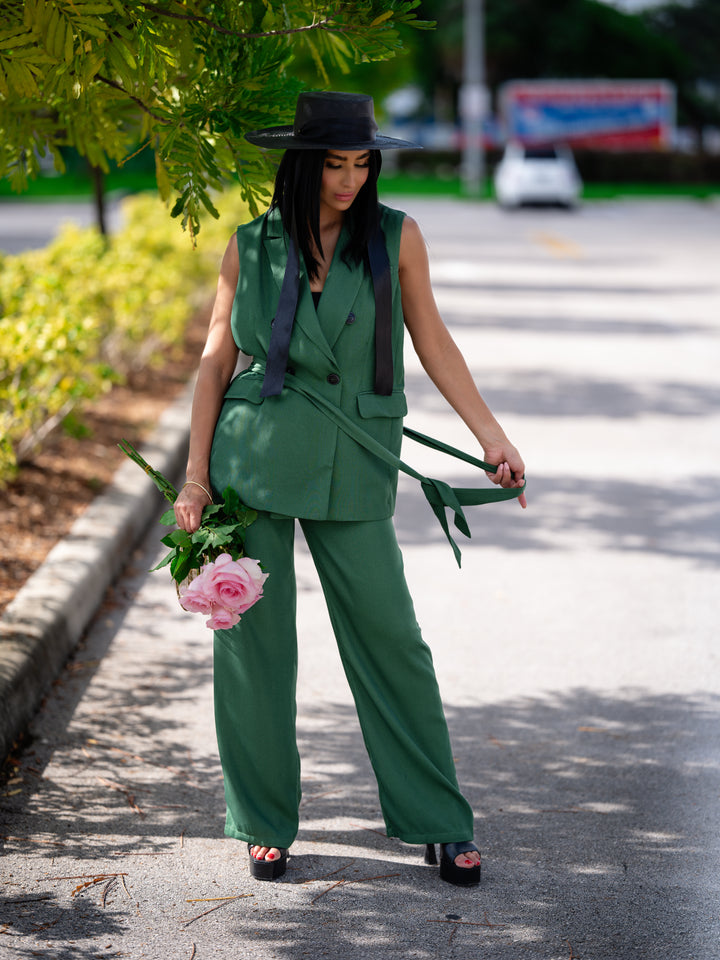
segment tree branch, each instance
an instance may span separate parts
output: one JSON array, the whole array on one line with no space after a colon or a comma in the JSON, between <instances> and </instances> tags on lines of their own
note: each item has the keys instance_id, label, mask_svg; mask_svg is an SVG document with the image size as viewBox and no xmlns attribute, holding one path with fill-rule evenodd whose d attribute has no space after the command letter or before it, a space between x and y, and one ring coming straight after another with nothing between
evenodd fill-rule
<instances>
[{"instance_id":1,"label":"tree branch","mask_svg":"<svg viewBox=\"0 0 720 960\"><path fill-rule=\"evenodd\" d=\"M98 73L95 76L96 79L117 90L123 94L135 103L145 112L154 119L163 124L170 122L163 117L155 113L139 98L131 94L120 84Z\"/></svg>"}]
</instances>

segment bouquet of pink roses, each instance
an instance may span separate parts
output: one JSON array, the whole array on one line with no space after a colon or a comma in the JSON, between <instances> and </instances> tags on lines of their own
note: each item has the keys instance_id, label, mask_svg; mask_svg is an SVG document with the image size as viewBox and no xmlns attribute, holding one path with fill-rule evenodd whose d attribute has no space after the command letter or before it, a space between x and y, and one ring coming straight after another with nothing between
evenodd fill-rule
<instances>
[{"instance_id":1,"label":"bouquet of pink roses","mask_svg":"<svg viewBox=\"0 0 720 960\"><path fill-rule=\"evenodd\" d=\"M244 556L234 560L230 553L221 553L215 561L206 562L195 577L188 577L178 588L179 601L184 610L210 615L205 626L215 630L228 629L239 622L243 613L262 597L264 582L268 575L261 570L259 561Z\"/></svg>"},{"instance_id":2,"label":"bouquet of pink roses","mask_svg":"<svg viewBox=\"0 0 720 960\"><path fill-rule=\"evenodd\" d=\"M245 529L257 518L257 512L242 504L236 491L229 487L223 493L223 504L209 504L203 511L200 527L192 534L180 529L173 530L160 541L170 548L170 552L153 570L168 566L176 584L179 600L183 609L209 616L205 626L215 630L227 629L238 623L242 614L263 596L263 583L269 574L263 572L259 561L244 556ZM125 454L142 468L169 502L174 503L179 493L164 476L150 466L127 440L123 440L118 444ZM161 524L175 525L174 510L168 510L160 519Z\"/></svg>"}]
</instances>

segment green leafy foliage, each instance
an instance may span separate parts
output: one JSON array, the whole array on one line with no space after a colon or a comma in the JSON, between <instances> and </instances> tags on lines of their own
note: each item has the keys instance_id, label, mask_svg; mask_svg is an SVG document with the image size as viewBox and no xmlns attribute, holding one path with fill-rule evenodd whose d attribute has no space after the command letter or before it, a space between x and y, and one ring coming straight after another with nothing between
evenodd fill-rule
<instances>
[{"instance_id":1,"label":"green leafy foliage","mask_svg":"<svg viewBox=\"0 0 720 960\"><path fill-rule=\"evenodd\" d=\"M225 246L235 226L250 216L237 188L225 194L222 219L218 222L206 215L207 242L193 251L165 214L161 200L149 194L125 200L122 211L124 224L109 246L95 230L67 226L47 248L0 259L0 486L14 475L17 462L33 451L49 427L62 419L74 408L104 392L130 371L157 362L181 344L189 317L210 294Z\"/></svg>"},{"instance_id":2,"label":"green leafy foliage","mask_svg":"<svg viewBox=\"0 0 720 960\"><path fill-rule=\"evenodd\" d=\"M9 177L18 191L39 171L40 157L51 155L58 170L64 169L60 147L72 145L94 165L107 172L110 160L123 162L137 143L155 152L158 189L163 199L173 201L172 212L195 237L200 227L202 210L217 215L211 194L230 182L239 182L242 197L254 215L265 198L271 161L243 138L248 130L291 121L300 82L292 77L292 58L298 48L310 54L322 82L329 78L324 64L346 70L350 64L393 58L402 47L398 26L427 27L412 12L420 0L349 0L345 2L246 0L161 0L152 3L109 0L6 0L0 31L0 177Z\"/></svg>"}]
</instances>

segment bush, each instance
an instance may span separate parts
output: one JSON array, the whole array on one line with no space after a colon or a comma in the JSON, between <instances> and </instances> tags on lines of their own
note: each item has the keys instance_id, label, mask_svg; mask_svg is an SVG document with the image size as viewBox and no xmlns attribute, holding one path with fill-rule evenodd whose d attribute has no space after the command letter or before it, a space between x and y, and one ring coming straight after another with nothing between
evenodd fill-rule
<instances>
[{"instance_id":1,"label":"bush","mask_svg":"<svg viewBox=\"0 0 720 960\"><path fill-rule=\"evenodd\" d=\"M192 314L213 289L222 254L235 225L249 219L248 209L233 190L222 197L223 216L219 222L206 218L196 250L154 195L141 195L125 201L123 208L124 227L107 242L96 230L67 226L47 248L0 259L0 488L15 474L19 462L41 443L46 433L79 403L103 392L133 369L158 362L172 350L181 346L186 326Z\"/></svg>"}]
</instances>

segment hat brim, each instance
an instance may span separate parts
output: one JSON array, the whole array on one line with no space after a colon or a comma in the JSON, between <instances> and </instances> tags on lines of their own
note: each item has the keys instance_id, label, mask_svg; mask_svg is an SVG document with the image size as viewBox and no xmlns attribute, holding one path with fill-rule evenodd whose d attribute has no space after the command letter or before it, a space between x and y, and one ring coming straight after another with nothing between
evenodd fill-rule
<instances>
[{"instance_id":1,"label":"hat brim","mask_svg":"<svg viewBox=\"0 0 720 960\"><path fill-rule=\"evenodd\" d=\"M378 134L371 140L346 143L330 142L309 142L295 136L293 126L278 126L250 132L245 135L245 139L255 145L269 149L294 149L349 150L354 151L361 150L422 149L420 145L413 142Z\"/></svg>"}]
</instances>

